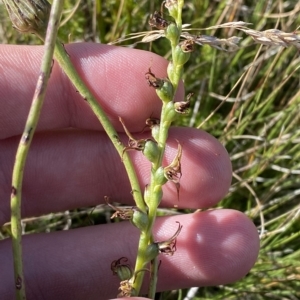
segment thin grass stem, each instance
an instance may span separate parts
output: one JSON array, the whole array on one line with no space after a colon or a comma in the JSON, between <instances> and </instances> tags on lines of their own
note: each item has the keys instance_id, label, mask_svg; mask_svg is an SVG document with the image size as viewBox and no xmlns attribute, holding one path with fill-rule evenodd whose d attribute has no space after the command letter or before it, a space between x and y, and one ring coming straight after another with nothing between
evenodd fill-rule
<instances>
[{"instance_id":1,"label":"thin grass stem","mask_svg":"<svg viewBox=\"0 0 300 300\"><path fill-rule=\"evenodd\" d=\"M63 6L63 1L58 0L54 0L51 11L45 41L45 50L42 61L40 72L31 106L24 130L20 140L16 155L12 178L11 205L11 226L15 282L16 296L17 300L26 299L25 282L22 258L22 235L21 212L22 184L25 165L32 139L37 126L46 91L48 80L50 77L52 64L52 60L60 17Z\"/></svg>"},{"instance_id":2,"label":"thin grass stem","mask_svg":"<svg viewBox=\"0 0 300 300\"><path fill-rule=\"evenodd\" d=\"M76 89L84 99L83 101L86 100L90 106L92 110L99 120L105 131L109 137L119 154L122 159L129 178L131 184L132 192L134 199L138 207L144 212L146 212L146 207L143 199L142 194L137 177L134 167L127 153L125 151L123 154L124 147L120 140L116 131L107 116L94 96L89 90L78 74L71 61L63 45L57 40L55 51L55 58Z\"/></svg>"}]
</instances>

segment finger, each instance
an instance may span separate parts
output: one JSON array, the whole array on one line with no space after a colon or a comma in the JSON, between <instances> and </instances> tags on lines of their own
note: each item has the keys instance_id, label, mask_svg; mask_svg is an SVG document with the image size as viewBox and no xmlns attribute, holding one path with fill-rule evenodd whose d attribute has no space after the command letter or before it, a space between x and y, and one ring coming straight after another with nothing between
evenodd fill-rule
<instances>
[{"instance_id":1,"label":"finger","mask_svg":"<svg viewBox=\"0 0 300 300\"><path fill-rule=\"evenodd\" d=\"M44 133L45 134L35 135L25 168L22 195L22 211L23 217L33 216L82 207L98 205L104 202L104 196L109 196L113 202L119 202L132 205L133 201L131 190L123 164L120 158L104 133L66 130L65 131ZM179 141L183 150L181 162L182 166L182 176L180 181L179 200L176 187L172 182L168 182L164 187L162 206L174 207L197 208L210 207L217 203L227 192L231 182L231 164L227 153L223 146L214 138L203 131L189 128L173 128L170 132L169 141L163 165L168 166L176 155ZM9 198L10 200L11 185L8 179L13 175L11 175L18 138L13 138L3 141L0 145L0 159L3 163L0 167L0 223L8 221L10 213ZM139 151L130 151L142 189L148 184L150 179L150 164ZM123 135L123 142L127 143L128 138Z\"/></svg>"},{"instance_id":2,"label":"finger","mask_svg":"<svg viewBox=\"0 0 300 300\"><path fill-rule=\"evenodd\" d=\"M73 230L25 236L23 242L25 282L29 299L99 299L108 299L117 296L119 282L110 269L111 262L125 256L130 265L134 264L137 246L138 230L128 223L123 222ZM231 283L244 277L253 265L258 255L259 241L257 232L253 224L246 216L239 212L231 210L214 210L194 214L160 218L157 220L155 228L157 241L163 241L168 239L174 234L178 227L177 221L183 226L177 240L177 250L173 256L160 255L161 265L159 270L158 291L192 287L225 284ZM0 242L0 257L1 273L0 298L4 300L13 299L14 285L11 246L8 240Z\"/></svg>"},{"instance_id":3,"label":"finger","mask_svg":"<svg viewBox=\"0 0 300 300\"><path fill-rule=\"evenodd\" d=\"M66 49L78 72L97 99L112 121L116 129L123 130L117 116L124 118L129 129L140 131L144 126L145 120L151 116L158 117L161 106L161 102L156 95L154 89L149 87L145 79L145 74L152 65L152 71L159 77L166 77L167 61L155 54L144 51L98 44L79 43L66 45ZM39 71L39 66L44 48L35 46L23 46L1 45L0 50L1 71L0 84L0 139L2 139L20 134L23 130L32 99ZM52 72L47 91L44 105L38 126L38 131L70 127L97 130L102 128L87 103L76 90L55 62ZM182 99L183 91L182 86L179 93L179 99Z\"/></svg>"}]
</instances>

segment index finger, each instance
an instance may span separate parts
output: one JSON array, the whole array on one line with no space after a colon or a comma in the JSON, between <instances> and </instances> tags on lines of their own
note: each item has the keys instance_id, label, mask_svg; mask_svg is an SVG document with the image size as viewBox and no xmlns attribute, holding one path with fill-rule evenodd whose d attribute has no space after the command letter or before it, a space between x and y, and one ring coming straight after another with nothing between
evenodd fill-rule
<instances>
[{"instance_id":1,"label":"index finger","mask_svg":"<svg viewBox=\"0 0 300 300\"><path fill-rule=\"evenodd\" d=\"M66 45L66 49L75 67L82 78L113 122L116 129L122 131L122 127L118 120L119 115L123 118L129 130L134 131L140 131L144 126L145 120L151 116L158 118L161 106L161 102L153 89L147 86L145 75L151 65L156 77L166 77L167 61L156 54L144 51L99 44L79 43ZM44 47L31 46L1 45L0 50L0 139L18 135L22 133L31 102L39 72L39 67ZM101 130L101 126L88 105L55 62L47 90L45 102L42 111L37 130L40 131L72 127L76 128L94 130ZM179 98L183 95L182 87L179 92Z\"/></svg>"}]
</instances>

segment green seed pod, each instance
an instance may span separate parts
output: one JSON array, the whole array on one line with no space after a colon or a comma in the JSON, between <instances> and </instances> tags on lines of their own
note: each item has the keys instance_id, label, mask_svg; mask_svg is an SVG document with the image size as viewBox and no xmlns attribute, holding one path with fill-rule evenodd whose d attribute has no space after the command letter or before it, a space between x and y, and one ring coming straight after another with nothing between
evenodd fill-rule
<instances>
[{"instance_id":1,"label":"green seed pod","mask_svg":"<svg viewBox=\"0 0 300 300\"><path fill-rule=\"evenodd\" d=\"M133 273L132 269L128 263L128 259L126 257L122 257L117 260L114 260L111 264L111 269L113 273L113 275L117 275L121 281L128 280L132 277Z\"/></svg>"},{"instance_id":2,"label":"green seed pod","mask_svg":"<svg viewBox=\"0 0 300 300\"><path fill-rule=\"evenodd\" d=\"M151 132L153 138L157 141L158 141L159 137L160 126L158 125L156 125L152 127Z\"/></svg>"},{"instance_id":3,"label":"green seed pod","mask_svg":"<svg viewBox=\"0 0 300 300\"><path fill-rule=\"evenodd\" d=\"M151 244L147 247L147 248L145 252L145 261L149 262L150 261L152 260L159 255L159 248L157 243L153 243Z\"/></svg>"},{"instance_id":4,"label":"green seed pod","mask_svg":"<svg viewBox=\"0 0 300 300\"><path fill-rule=\"evenodd\" d=\"M156 171L154 177L155 182L159 185L164 185L167 181L166 177L165 176L165 172L163 167L159 167Z\"/></svg>"},{"instance_id":5,"label":"green seed pod","mask_svg":"<svg viewBox=\"0 0 300 300\"><path fill-rule=\"evenodd\" d=\"M165 122L168 122L168 125L175 120L178 115L177 114L174 107L174 103L173 102L169 102L164 108L164 113L165 119L164 117ZM161 124L161 126L164 126L164 124Z\"/></svg>"},{"instance_id":6,"label":"green seed pod","mask_svg":"<svg viewBox=\"0 0 300 300\"><path fill-rule=\"evenodd\" d=\"M183 50L181 45L177 45L174 51L173 57L174 63L175 66L179 65L181 66L183 65L189 60L190 56L190 52L184 51Z\"/></svg>"},{"instance_id":7,"label":"green seed pod","mask_svg":"<svg viewBox=\"0 0 300 300\"><path fill-rule=\"evenodd\" d=\"M138 209L135 209L133 215L131 222L135 226L140 230L144 232L147 230L149 221L148 215L142 212Z\"/></svg>"},{"instance_id":8,"label":"green seed pod","mask_svg":"<svg viewBox=\"0 0 300 300\"><path fill-rule=\"evenodd\" d=\"M148 160L153 163L155 163L159 157L159 151L157 143L150 139L146 141L143 151L143 153Z\"/></svg>"},{"instance_id":9,"label":"green seed pod","mask_svg":"<svg viewBox=\"0 0 300 300\"><path fill-rule=\"evenodd\" d=\"M177 63L176 67L175 67L173 62L169 62L167 69L167 71L168 77L172 84L177 84L180 79L181 79L183 73L183 69L180 64L179 66Z\"/></svg>"},{"instance_id":10,"label":"green seed pod","mask_svg":"<svg viewBox=\"0 0 300 300\"><path fill-rule=\"evenodd\" d=\"M180 35L177 25L175 23L171 23L165 30L165 34L166 38L170 40L171 43L175 45L178 44L179 37Z\"/></svg>"},{"instance_id":11,"label":"green seed pod","mask_svg":"<svg viewBox=\"0 0 300 300\"><path fill-rule=\"evenodd\" d=\"M116 270L118 278L122 281L130 279L132 276L132 270L126 265L121 265L117 267L117 272Z\"/></svg>"},{"instance_id":12,"label":"green seed pod","mask_svg":"<svg viewBox=\"0 0 300 300\"><path fill-rule=\"evenodd\" d=\"M155 90L159 98L164 102L168 102L172 101L173 97L173 86L171 82L167 79L165 79L163 85Z\"/></svg>"}]
</instances>

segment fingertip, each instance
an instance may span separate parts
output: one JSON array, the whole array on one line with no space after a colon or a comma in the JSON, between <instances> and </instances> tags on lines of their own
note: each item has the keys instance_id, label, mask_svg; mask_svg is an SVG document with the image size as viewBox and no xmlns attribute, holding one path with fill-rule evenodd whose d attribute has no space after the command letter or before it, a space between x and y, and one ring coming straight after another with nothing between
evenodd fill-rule
<instances>
[{"instance_id":1,"label":"fingertip","mask_svg":"<svg viewBox=\"0 0 300 300\"><path fill-rule=\"evenodd\" d=\"M156 117L160 116L161 103L153 88L149 87L145 78L145 74L151 65L154 74L158 77L167 77L167 60L151 52L122 47L91 43L75 43L64 46L77 71L109 117L117 130L124 131L117 117L121 116L130 131L140 131L144 126L145 120L151 116ZM21 133L30 107L39 71L39 66L44 47L33 46L0 45L0 56L4 73L0 80L1 97L10 101L2 101L0 113L0 138L4 139ZM37 131L42 131L72 127L91 130L101 130L102 128L89 106L56 62L53 67L42 112ZM182 99L184 90L182 84L177 94L178 99Z\"/></svg>"},{"instance_id":2,"label":"fingertip","mask_svg":"<svg viewBox=\"0 0 300 300\"><path fill-rule=\"evenodd\" d=\"M178 145L177 139L182 147L182 156L181 163L182 175L180 182L179 201L177 200L176 189L173 184L167 183L164 188L165 191L163 201L163 205L190 208L204 208L211 207L217 204L227 193L231 184L232 176L232 168L230 159L228 153L222 144L215 138L211 135L201 130L190 128L181 128L171 128L169 138L168 146L166 150L166 157L170 163L176 154Z\"/></svg>"},{"instance_id":3,"label":"fingertip","mask_svg":"<svg viewBox=\"0 0 300 300\"><path fill-rule=\"evenodd\" d=\"M84 43L80 44L72 44L65 46L73 59L74 64L81 76L99 101L105 112L110 116L114 126L117 131L124 131L119 121L121 116L130 132L139 132L143 129L145 122L150 116L155 117L159 117L162 103L156 94L155 89L148 85L145 76L150 67L155 76L162 78L166 78L168 61L155 53L136 49L90 43ZM90 129L95 126L92 122L93 118L91 117L89 127L86 127L87 121L82 118L82 109L76 109L74 117L76 122L75 127ZM183 85L180 85L177 95L177 99L182 99L184 91ZM84 104L79 100L78 107L85 109ZM75 96L70 98L73 102ZM80 114L76 117L76 112Z\"/></svg>"},{"instance_id":4,"label":"fingertip","mask_svg":"<svg viewBox=\"0 0 300 300\"><path fill-rule=\"evenodd\" d=\"M212 258L214 254L214 258L205 266L208 285L229 284L237 281L243 278L251 269L254 265L258 256L260 245L259 235L255 226L251 220L243 213L237 210L226 209L222 210L208 211L206 218L200 226L205 226L207 231L206 238L215 237L208 243L207 247L200 241L199 245L204 246L203 251L207 251L206 255ZM208 245L214 242L216 247ZM199 259L202 255L199 250Z\"/></svg>"},{"instance_id":5,"label":"fingertip","mask_svg":"<svg viewBox=\"0 0 300 300\"><path fill-rule=\"evenodd\" d=\"M157 240L161 240L162 236L167 236L166 231L171 232L175 232L177 226L176 221L180 221L180 223L183 227L180 234L177 239L177 250L173 257L163 257L160 272L160 290L168 289L174 289L179 287L184 288L195 286L209 286L232 283L241 279L248 273L255 263L259 252L259 239L257 231L254 225L250 219L242 213L234 210L225 210L214 210L196 213L189 215L178 216L167 219L158 227L158 235Z\"/></svg>"}]
</instances>

